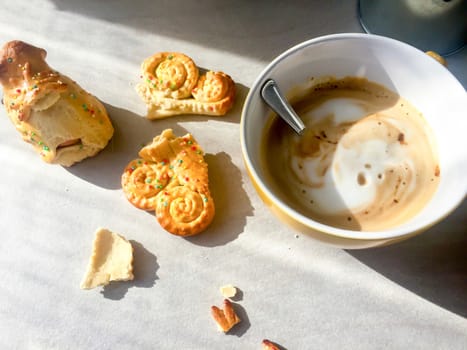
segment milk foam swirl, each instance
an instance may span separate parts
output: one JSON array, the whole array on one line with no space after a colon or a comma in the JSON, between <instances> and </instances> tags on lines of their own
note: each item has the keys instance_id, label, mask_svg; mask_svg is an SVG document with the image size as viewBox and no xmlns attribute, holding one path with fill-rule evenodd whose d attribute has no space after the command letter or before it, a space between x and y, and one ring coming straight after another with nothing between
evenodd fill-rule
<instances>
[{"instance_id":1,"label":"milk foam swirl","mask_svg":"<svg viewBox=\"0 0 467 350\"><path fill-rule=\"evenodd\" d=\"M430 130L426 122L418 111L405 100L380 86L362 79L348 78L332 85L312 91L307 98L293 105L305 123L308 131L301 137L286 129L277 125L272 125L264 151L275 156L266 156L266 163L285 200L302 212L320 221L337 226L361 230L379 230L402 223L417 213L433 195L439 180L439 169L436 153L432 146Z\"/></svg>"}]
</instances>

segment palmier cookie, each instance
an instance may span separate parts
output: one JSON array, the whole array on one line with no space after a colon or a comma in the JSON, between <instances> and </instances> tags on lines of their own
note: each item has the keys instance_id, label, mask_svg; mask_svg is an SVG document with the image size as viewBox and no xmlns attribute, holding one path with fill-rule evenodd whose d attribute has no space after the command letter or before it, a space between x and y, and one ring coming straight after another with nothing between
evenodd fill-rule
<instances>
[{"instance_id":1,"label":"palmier cookie","mask_svg":"<svg viewBox=\"0 0 467 350\"><path fill-rule=\"evenodd\" d=\"M125 168L122 177L122 189L127 199L137 208L145 210L155 210L156 206L156 197L159 192L166 187L170 180L172 175L168 163L162 161L158 162L147 161L143 159L139 158L131 161Z\"/></svg>"},{"instance_id":2,"label":"palmier cookie","mask_svg":"<svg viewBox=\"0 0 467 350\"><path fill-rule=\"evenodd\" d=\"M198 69L188 56L178 53L163 52L154 55L144 60L141 68L143 81L136 86L136 90L148 107L147 119L155 119L184 114L197 114L219 116L224 115L232 108L235 98L235 84L230 76L222 72L216 72L210 71L200 76ZM178 60L179 55L184 58Z\"/></svg>"},{"instance_id":3,"label":"palmier cookie","mask_svg":"<svg viewBox=\"0 0 467 350\"><path fill-rule=\"evenodd\" d=\"M195 100L202 105L205 110L204 114L215 115L223 115L233 106L235 94L235 84L229 75L222 72L217 72L209 71L205 74L201 75L195 88L193 89L192 94Z\"/></svg>"},{"instance_id":4,"label":"palmier cookie","mask_svg":"<svg viewBox=\"0 0 467 350\"><path fill-rule=\"evenodd\" d=\"M173 234L183 236L195 235L205 230L213 220L215 212L214 202L209 190L208 167L204 160L203 151L191 134L176 138L171 129L167 129L153 139L152 143L142 148L139 154L140 158L133 161L126 167L122 177L122 188L130 202L138 208L149 210L155 209L157 220L164 229ZM160 180L152 185L148 185L148 177L152 182L155 177ZM154 176L155 168L158 175Z\"/></svg>"},{"instance_id":5,"label":"palmier cookie","mask_svg":"<svg viewBox=\"0 0 467 350\"><path fill-rule=\"evenodd\" d=\"M197 84L199 73L198 69L192 59L184 54L175 52L160 52L144 60L141 67L142 73L142 77L145 81L150 93L160 97L179 99L190 97L192 90Z\"/></svg>"},{"instance_id":6,"label":"palmier cookie","mask_svg":"<svg viewBox=\"0 0 467 350\"><path fill-rule=\"evenodd\" d=\"M213 219L215 212L214 202L208 190L204 191L192 186L173 186L159 193L156 202L156 216L159 223L164 229L176 235L185 236L189 236L194 235L203 231L207 228Z\"/></svg>"}]
</instances>

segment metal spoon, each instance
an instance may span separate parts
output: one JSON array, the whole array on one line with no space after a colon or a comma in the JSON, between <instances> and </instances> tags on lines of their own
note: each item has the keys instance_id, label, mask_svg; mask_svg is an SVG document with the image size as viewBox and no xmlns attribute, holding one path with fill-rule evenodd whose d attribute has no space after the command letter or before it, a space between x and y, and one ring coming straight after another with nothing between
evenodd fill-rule
<instances>
[{"instance_id":1,"label":"metal spoon","mask_svg":"<svg viewBox=\"0 0 467 350\"><path fill-rule=\"evenodd\" d=\"M303 122L293 109L285 98L280 91L276 83L273 79L268 79L263 85L260 92L261 96L266 104L285 121L288 125L292 127L294 131L300 135L304 132L305 126Z\"/></svg>"}]
</instances>

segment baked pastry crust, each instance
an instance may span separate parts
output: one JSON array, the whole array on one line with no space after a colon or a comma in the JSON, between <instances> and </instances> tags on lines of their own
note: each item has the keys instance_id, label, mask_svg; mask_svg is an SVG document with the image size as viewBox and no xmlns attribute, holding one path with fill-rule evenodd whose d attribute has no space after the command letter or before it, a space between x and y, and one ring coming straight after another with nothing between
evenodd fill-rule
<instances>
[{"instance_id":1,"label":"baked pastry crust","mask_svg":"<svg viewBox=\"0 0 467 350\"><path fill-rule=\"evenodd\" d=\"M265 338L262 342L262 350L280 350L278 346L277 346L273 343L270 341L266 339Z\"/></svg>"},{"instance_id":2,"label":"baked pastry crust","mask_svg":"<svg viewBox=\"0 0 467 350\"><path fill-rule=\"evenodd\" d=\"M231 303L228 299L225 299L223 303L223 310L216 306L211 306L211 314L218 326L219 330L220 330L226 333L234 326L241 321L235 312Z\"/></svg>"},{"instance_id":3,"label":"baked pastry crust","mask_svg":"<svg viewBox=\"0 0 467 350\"><path fill-rule=\"evenodd\" d=\"M218 116L224 115L232 108L235 98L235 84L230 76L222 72L208 71L202 75L192 59L184 54L175 52L160 52L144 60L141 67L143 81L136 86L136 90L148 107L147 119L156 119L183 114L196 114Z\"/></svg>"},{"instance_id":4,"label":"baked pastry crust","mask_svg":"<svg viewBox=\"0 0 467 350\"><path fill-rule=\"evenodd\" d=\"M141 69L144 78L154 94L162 97L180 99L190 97L192 89L196 86L199 74L198 69L193 60L189 57L182 53L172 52L159 52L143 61Z\"/></svg>"},{"instance_id":5,"label":"baked pastry crust","mask_svg":"<svg viewBox=\"0 0 467 350\"><path fill-rule=\"evenodd\" d=\"M86 158L96 154L105 147L113 135L114 129L103 105L99 100L84 90L74 81L49 67L45 60L46 54L45 50L20 41L12 41L5 44L0 52L0 82L3 86L3 101L7 114L17 130L21 133L23 140L31 144L35 150L45 162L69 166Z\"/></svg>"},{"instance_id":6,"label":"baked pastry crust","mask_svg":"<svg viewBox=\"0 0 467 350\"><path fill-rule=\"evenodd\" d=\"M151 144L142 148L139 153L139 158L131 161L125 169L122 175L122 188L127 199L138 208L146 210L155 210L157 220L164 229L173 234L183 236L189 236L197 234L205 230L213 220L215 213L215 206L209 188L208 166L204 159L204 152L190 133L180 138L174 135L172 129L167 129L154 138Z\"/></svg>"},{"instance_id":7,"label":"baked pastry crust","mask_svg":"<svg viewBox=\"0 0 467 350\"><path fill-rule=\"evenodd\" d=\"M148 161L139 157L138 159L132 160L125 168L122 177L122 187L126 197L133 205L140 209L147 210L156 210L156 196L162 189L166 187L172 176L172 171L169 167L169 165L163 162L156 162Z\"/></svg>"}]
</instances>

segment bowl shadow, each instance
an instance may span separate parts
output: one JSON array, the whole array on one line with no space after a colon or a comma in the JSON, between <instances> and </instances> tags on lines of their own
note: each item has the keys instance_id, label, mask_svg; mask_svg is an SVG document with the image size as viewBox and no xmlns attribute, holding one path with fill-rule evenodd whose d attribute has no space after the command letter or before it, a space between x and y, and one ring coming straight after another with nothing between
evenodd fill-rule
<instances>
[{"instance_id":1,"label":"bowl shadow","mask_svg":"<svg viewBox=\"0 0 467 350\"><path fill-rule=\"evenodd\" d=\"M420 235L393 245L365 250L347 250L348 254L392 281L423 298L462 317L467 318L467 301L465 297L467 293L467 218L465 214L467 210L467 200L464 200L463 204L444 220Z\"/></svg>"}]
</instances>

